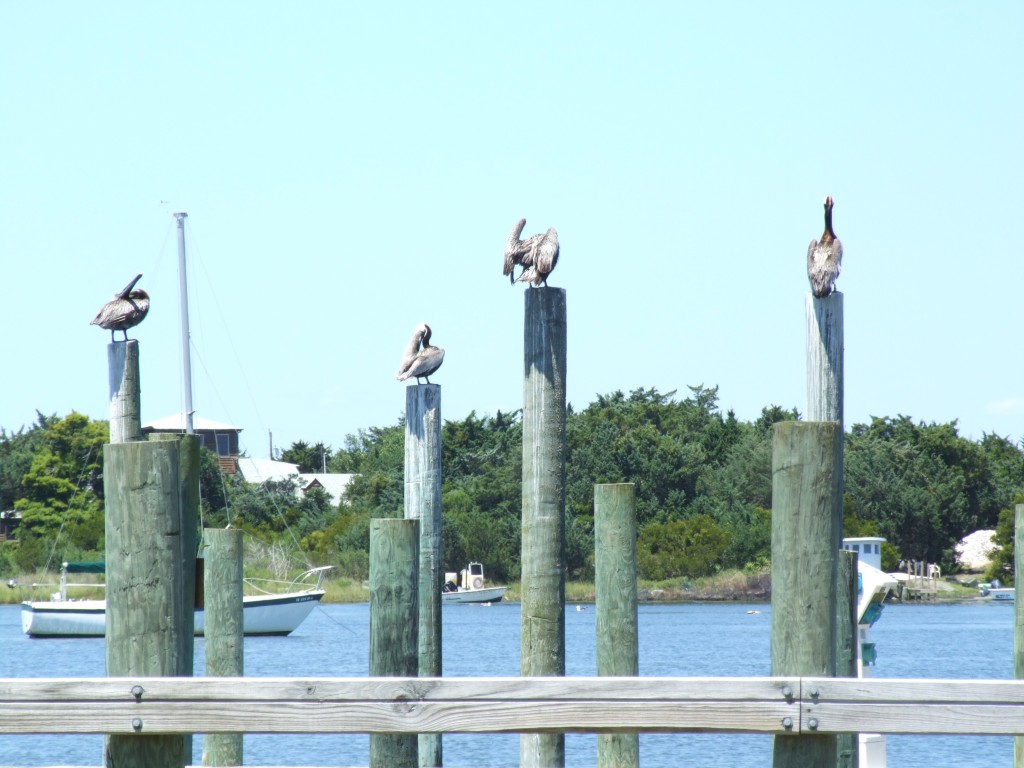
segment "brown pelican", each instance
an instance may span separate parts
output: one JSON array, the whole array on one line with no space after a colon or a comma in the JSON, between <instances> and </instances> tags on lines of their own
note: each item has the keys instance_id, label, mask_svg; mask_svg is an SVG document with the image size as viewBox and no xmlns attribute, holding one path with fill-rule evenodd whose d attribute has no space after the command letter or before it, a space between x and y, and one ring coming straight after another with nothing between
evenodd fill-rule
<instances>
[{"instance_id":1,"label":"brown pelican","mask_svg":"<svg viewBox=\"0 0 1024 768\"><path fill-rule=\"evenodd\" d=\"M510 277L510 282L525 281L535 284L546 283L547 276L553 269L558 257L559 251L557 233L554 228L549 228L546 233L533 235L524 240L519 239L526 222L526 219L520 219L510 234L506 244L504 255L503 274ZM513 274L515 265L522 266L522 271L517 279Z\"/></svg>"},{"instance_id":2,"label":"brown pelican","mask_svg":"<svg viewBox=\"0 0 1024 768\"><path fill-rule=\"evenodd\" d=\"M429 375L433 374L442 364L445 353L444 349L434 346L429 343L432 331L429 325L424 323L417 327L406 348L399 371L396 377L399 381L404 381L415 376L419 385L419 378L424 378L429 385ZM418 348L422 342L422 349Z\"/></svg>"},{"instance_id":3,"label":"brown pelican","mask_svg":"<svg viewBox=\"0 0 1024 768\"><path fill-rule=\"evenodd\" d=\"M560 249L559 247L557 231L553 227L548 229L544 235L538 235L531 239L536 238L528 253L523 256L522 261L524 268L516 282L528 282L535 286L542 284L547 286L547 278L557 263Z\"/></svg>"},{"instance_id":4,"label":"brown pelican","mask_svg":"<svg viewBox=\"0 0 1024 768\"><path fill-rule=\"evenodd\" d=\"M111 340L114 341L114 332L118 330L122 331L124 335L124 341L127 341L127 329L134 327L143 321L149 311L150 301L148 294L142 289L132 290L143 274L139 274L126 286L101 308L90 324L98 325L103 328L111 331Z\"/></svg>"},{"instance_id":5,"label":"brown pelican","mask_svg":"<svg viewBox=\"0 0 1024 768\"><path fill-rule=\"evenodd\" d=\"M832 226L832 211L834 203L832 196L826 196L824 203L825 228L820 240L811 240L807 253L807 272L813 295L818 298L826 297L835 290L835 283L840 273L843 251L841 242L835 235Z\"/></svg>"}]
</instances>

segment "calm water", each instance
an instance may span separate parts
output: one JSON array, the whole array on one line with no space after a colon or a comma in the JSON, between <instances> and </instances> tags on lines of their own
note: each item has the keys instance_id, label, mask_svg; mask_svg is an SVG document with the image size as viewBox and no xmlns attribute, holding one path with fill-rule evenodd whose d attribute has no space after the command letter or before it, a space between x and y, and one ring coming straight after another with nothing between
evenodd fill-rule
<instances>
[{"instance_id":1,"label":"calm water","mask_svg":"<svg viewBox=\"0 0 1024 768\"><path fill-rule=\"evenodd\" d=\"M1012 678L1012 607L992 604L890 605L872 631L879 653L876 677ZM642 675L763 676L770 674L770 608L766 605L725 604L689 605L644 605L640 607L640 666ZM286 638L246 638L245 662L247 675L316 676L354 676L368 673L368 605L327 605L317 609L295 634ZM444 674L454 676L519 674L519 604L500 604L492 606L444 605ZM19 606L0 606L0 677L76 677L104 675L103 639L32 640L21 634ZM647 768L760 768L771 765L771 737L744 735L642 735L641 764ZM886 743L890 768L988 768L1012 765L1012 737L889 736ZM251 765L368 765L369 736L246 736L244 761ZM102 736L0 736L0 765L99 765L102 761ZM515 735L445 735L444 756L446 766L509 767L518 765L519 738ZM593 605L581 612L569 605L566 618L568 675L595 675ZM596 736L572 735L566 737L567 766L593 766L596 762ZM196 669L203 670L203 641L197 638ZM201 761L201 738L196 738L195 763Z\"/></svg>"}]
</instances>

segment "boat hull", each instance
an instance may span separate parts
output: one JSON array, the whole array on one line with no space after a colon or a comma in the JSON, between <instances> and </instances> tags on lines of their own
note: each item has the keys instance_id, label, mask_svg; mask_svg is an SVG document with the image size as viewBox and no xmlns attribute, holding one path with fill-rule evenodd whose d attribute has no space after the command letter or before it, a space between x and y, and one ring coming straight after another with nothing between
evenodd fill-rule
<instances>
[{"instance_id":1,"label":"boat hull","mask_svg":"<svg viewBox=\"0 0 1024 768\"><path fill-rule=\"evenodd\" d=\"M27 601L22 603L22 625L24 633L33 637L101 637L105 635L105 600L76 600L61 602ZM325 594L323 590L275 595L246 596L243 602L243 632L247 635L287 635L294 631L309 615ZM195 634L203 635L205 612L200 609L195 611Z\"/></svg>"},{"instance_id":2,"label":"boat hull","mask_svg":"<svg viewBox=\"0 0 1024 768\"><path fill-rule=\"evenodd\" d=\"M443 603L479 603L500 602L509 587L493 587L488 588L442 592L441 598Z\"/></svg>"}]
</instances>

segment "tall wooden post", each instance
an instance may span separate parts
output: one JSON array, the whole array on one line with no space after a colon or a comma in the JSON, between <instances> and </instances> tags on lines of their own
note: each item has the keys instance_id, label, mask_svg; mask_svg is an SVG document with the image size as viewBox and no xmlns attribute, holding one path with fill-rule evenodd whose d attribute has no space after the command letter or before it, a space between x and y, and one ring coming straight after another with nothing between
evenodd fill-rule
<instances>
[{"instance_id":1,"label":"tall wooden post","mask_svg":"<svg viewBox=\"0 0 1024 768\"><path fill-rule=\"evenodd\" d=\"M404 509L406 519L418 520L420 528L419 557L419 584L418 675L425 677L440 677L442 673L442 623L441 618L442 558L442 516L441 387L435 383L406 387L405 476ZM442 739L440 734L419 734L419 765L428 768L442 765Z\"/></svg>"},{"instance_id":2,"label":"tall wooden post","mask_svg":"<svg viewBox=\"0 0 1024 768\"><path fill-rule=\"evenodd\" d=\"M838 422L782 422L775 424L773 441L772 590L771 662L773 676L835 676L836 664L836 606L835 589L841 530L841 509L837 460L841 450L841 429ZM798 736L777 736L774 741L774 768L823 768L834 766L837 758L836 736L805 733Z\"/></svg>"},{"instance_id":3,"label":"tall wooden post","mask_svg":"<svg viewBox=\"0 0 1024 768\"><path fill-rule=\"evenodd\" d=\"M805 311L807 326L807 363L806 370L807 404L806 419L810 421L836 421L843 425L843 361L844 355L843 322L843 293L835 292L824 298L816 298L809 291L806 295Z\"/></svg>"},{"instance_id":4,"label":"tall wooden post","mask_svg":"<svg viewBox=\"0 0 1024 768\"><path fill-rule=\"evenodd\" d=\"M840 549L838 564L838 587L836 591L836 677L858 677L858 646L860 641L857 621L858 589L858 553ZM859 768L859 735L855 733L838 734L837 762L838 768Z\"/></svg>"},{"instance_id":5,"label":"tall wooden post","mask_svg":"<svg viewBox=\"0 0 1024 768\"><path fill-rule=\"evenodd\" d=\"M204 529L204 627L206 676L240 676L244 675L243 636L243 535L240 529ZM203 766L240 766L243 762L243 737L241 733L205 734L203 741Z\"/></svg>"},{"instance_id":6,"label":"tall wooden post","mask_svg":"<svg viewBox=\"0 0 1024 768\"><path fill-rule=\"evenodd\" d=\"M1024 504L1015 504L1015 511L1014 560L1015 572L1014 578L1015 594L1014 617L1014 670L1016 679L1024 679ZM1015 768L1024 768L1024 736L1016 736L1015 740L1014 753L1014 762Z\"/></svg>"},{"instance_id":7,"label":"tall wooden post","mask_svg":"<svg viewBox=\"0 0 1024 768\"><path fill-rule=\"evenodd\" d=\"M104 468L106 507L107 595L106 622L106 669L109 676L192 676L193 653L196 534L199 493L199 441L194 436L171 440L109 444L104 447ZM105 764L108 768L125 767L179 768L191 762L191 736L146 736L146 723L141 719L134 725L140 735L111 735L106 741ZM145 697L145 683L135 695Z\"/></svg>"},{"instance_id":8,"label":"tall wooden post","mask_svg":"<svg viewBox=\"0 0 1024 768\"><path fill-rule=\"evenodd\" d=\"M419 521L396 518L375 518L370 523L370 563L369 586L370 612L370 676L416 677L418 669L418 607ZM418 768L418 736L413 734L370 734L370 768Z\"/></svg>"},{"instance_id":9,"label":"tall wooden post","mask_svg":"<svg viewBox=\"0 0 1024 768\"><path fill-rule=\"evenodd\" d=\"M596 484L594 501L595 517L596 657L598 676L638 676L639 671L636 556L636 529L634 484ZM598 734L597 753L597 768L631 768L639 765L639 736L635 733Z\"/></svg>"},{"instance_id":10,"label":"tall wooden post","mask_svg":"<svg viewBox=\"0 0 1024 768\"><path fill-rule=\"evenodd\" d=\"M109 424L110 434L110 443L129 442L142 439L141 422L139 357L139 344L135 338L124 342L110 342L107 347L110 412Z\"/></svg>"},{"instance_id":11,"label":"tall wooden post","mask_svg":"<svg viewBox=\"0 0 1024 768\"><path fill-rule=\"evenodd\" d=\"M565 674L565 580L564 563L565 539L566 298L564 289L543 287L525 290L522 522L521 585L521 675L526 676L561 676ZM555 768L564 765L564 735L527 733L521 735L520 762L521 768Z\"/></svg>"}]
</instances>

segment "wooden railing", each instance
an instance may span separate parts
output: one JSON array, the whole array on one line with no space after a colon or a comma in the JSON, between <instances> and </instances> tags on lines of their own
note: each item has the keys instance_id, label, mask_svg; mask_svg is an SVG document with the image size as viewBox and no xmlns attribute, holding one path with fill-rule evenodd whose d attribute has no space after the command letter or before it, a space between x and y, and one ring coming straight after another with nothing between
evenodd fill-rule
<instances>
[{"instance_id":1,"label":"wooden railing","mask_svg":"<svg viewBox=\"0 0 1024 768\"><path fill-rule=\"evenodd\" d=\"M0 734L31 733L179 734L184 733L311 733L722 732L778 734L879 733L1024 735L1024 681L901 679L802 678L515 677L511 678L150 678L0 679Z\"/></svg>"}]
</instances>

